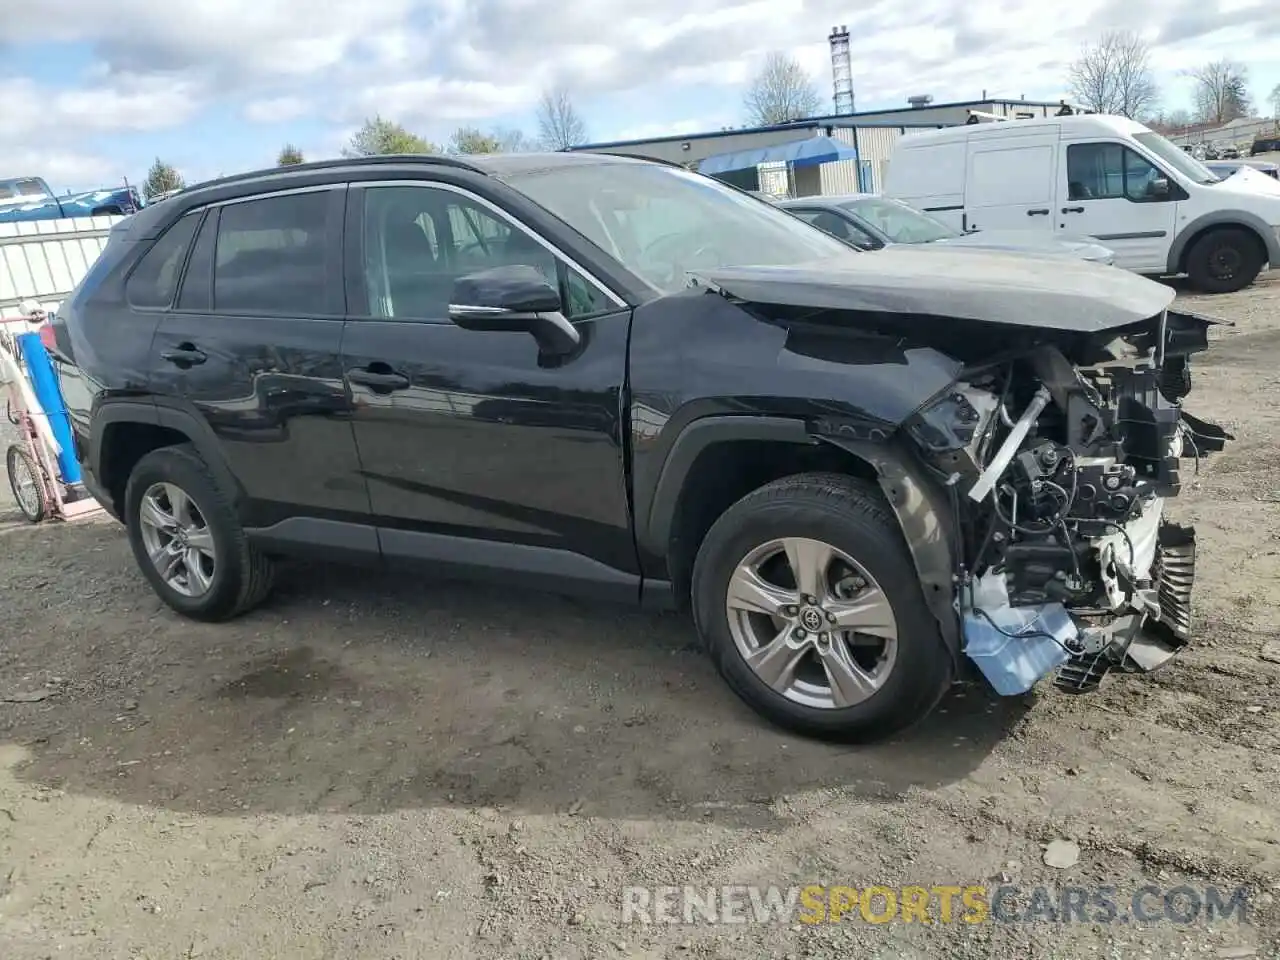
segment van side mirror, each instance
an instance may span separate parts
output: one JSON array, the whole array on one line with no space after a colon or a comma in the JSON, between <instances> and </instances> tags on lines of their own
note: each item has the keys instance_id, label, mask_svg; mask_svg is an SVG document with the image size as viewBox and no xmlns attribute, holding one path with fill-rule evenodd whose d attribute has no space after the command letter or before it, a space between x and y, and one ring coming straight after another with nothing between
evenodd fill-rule
<instances>
[{"instance_id":1,"label":"van side mirror","mask_svg":"<svg viewBox=\"0 0 1280 960\"><path fill-rule=\"evenodd\" d=\"M1167 199L1171 193L1171 187L1168 179L1162 177L1151 180L1148 185L1147 191L1147 195L1152 198L1159 199Z\"/></svg>"},{"instance_id":2,"label":"van side mirror","mask_svg":"<svg viewBox=\"0 0 1280 960\"><path fill-rule=\"evenodd\" d=\"M522 331L533 335L542 350L550 354L571 350L580 343L580 333L562 314L563 307L559 291L547 281L537 269L524 265L504 265L466 275L455 280L448 309L451 321L464 329L480 331Z\"/></svg>"}]
</instances>

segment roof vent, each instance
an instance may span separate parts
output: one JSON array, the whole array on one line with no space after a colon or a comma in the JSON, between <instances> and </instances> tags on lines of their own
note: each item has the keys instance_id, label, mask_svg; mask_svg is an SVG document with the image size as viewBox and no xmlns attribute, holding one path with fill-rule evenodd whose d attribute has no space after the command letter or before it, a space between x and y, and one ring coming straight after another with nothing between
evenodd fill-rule
<instances>
[{"instance_id":1,"label":"roof vent","mask_svg":"<svg viewBox=\"0 0 1280 960\"><path fill-rule=\"evenodd\" d=\"M908 97L908 102L913 109L920 109L925 107L933 102L933 96L926 94Z\"/></svg>"}]
</instances>

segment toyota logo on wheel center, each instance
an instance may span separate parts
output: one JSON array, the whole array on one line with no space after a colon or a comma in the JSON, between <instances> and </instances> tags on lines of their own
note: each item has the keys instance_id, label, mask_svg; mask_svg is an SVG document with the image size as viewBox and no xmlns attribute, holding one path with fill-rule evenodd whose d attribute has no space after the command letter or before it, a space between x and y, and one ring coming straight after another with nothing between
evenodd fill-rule
<instances>
[{"instance_id":1,"label":"toyota logo on wheel center","mask_svg":"<svg viewBox=\"0 0 1280 960\"><path fill-rule=\"evenodd\" d=\"M815 608L810 607L803 610L800 616L800 622L803 627L812 632L816 632L823 626L823 617L820 611Z\"/></svg>"}]
</instances>

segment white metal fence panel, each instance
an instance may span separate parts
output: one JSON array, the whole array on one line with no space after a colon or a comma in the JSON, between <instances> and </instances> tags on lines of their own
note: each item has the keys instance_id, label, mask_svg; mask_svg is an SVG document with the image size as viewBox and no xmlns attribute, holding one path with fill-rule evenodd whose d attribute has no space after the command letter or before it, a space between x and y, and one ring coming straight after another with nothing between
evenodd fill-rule
<instances>
[{"instance_id":1,"label":"white metal fence panel","mask_svg":"<svg viewBox=\"0 0 1280 960\"><path fill-rule=\"evenodd\" d=\"M0 309L10 308L27 299L33 299L50 309L68 295L84 276L105 247L111 227L124 218L111 216L23 222L0 223Z\"/></svg>"}]
</instances>

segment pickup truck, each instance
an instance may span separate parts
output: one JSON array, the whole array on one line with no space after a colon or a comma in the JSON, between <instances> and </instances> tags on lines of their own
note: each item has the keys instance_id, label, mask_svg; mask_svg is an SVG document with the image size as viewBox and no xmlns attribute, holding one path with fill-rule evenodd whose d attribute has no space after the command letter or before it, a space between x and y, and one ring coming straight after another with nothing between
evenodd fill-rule
<instances>
[{"instance_id":1,"label":"pickup truck","mask_svg":"<svg viewBox=\"0 0 1280 960\"><path fill-rule=\"evenodd\" d=\"M0 222L31 221L111 215L125 215L134 213L144 205L136 189L128 184L80 193L69 193L59 198L44 180L37 177L20 177L0 180Z\"/></svg>"}]
</instances>

